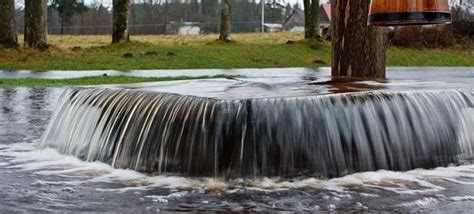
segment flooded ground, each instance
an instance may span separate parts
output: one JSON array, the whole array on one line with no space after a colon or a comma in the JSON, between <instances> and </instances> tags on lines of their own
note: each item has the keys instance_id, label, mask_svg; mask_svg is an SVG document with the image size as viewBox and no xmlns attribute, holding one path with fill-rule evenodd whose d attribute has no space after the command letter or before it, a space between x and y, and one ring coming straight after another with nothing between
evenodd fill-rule
<instances>
[{"instance_id":1,"label":"flooded ground","mask_svg":"<svg viewBox=\"0 0 474 214\"><path fill-rule=\"evenodd\" d=\"M425 170L421 169L404 172L378 171L353 174L334 179L304 178L287 180L278 178L236 179L228 181L212 178L190 178L146 175L127 170L114 169L104 163L86 163L73 157L61 155L52 149L38 150L36 141L40 138L64 88L0 88L0 211L5 212L114 212L135 212L152 213L158 211L301 211L379 211L470 212L474 207L474 165L468 163L471 157L467 157L465 165ZM246 93L250 98L273 91L274 96L289 93L306 93L317 85L318 93L337 93L338 87L317 84L328 79L328 70L291 69L283 71L281 76L271 73L247 73L254 79L208 81L224 83L212 87L208 84L197 86L195 81L187 82L163 83L159 90L175 91L187 87L186 94L202 95L202 90L197 94L196 88L211 88L204 94L217 96L242 95L249 87L253 89L252 93ZM390 81L386 83L365 82L359 83L365 85L362 90L411 90L424 89L439 90L459 88L473 90L474 69L462 68L445 68L431 69L397 68L389 72ZM158 90L156 86L140 84L140 87ZM293 85L302 83L304 90ZM343 91L352 89L346 85Z\"/></svg>"},{"instance_id":2,"label":"flooded ground","mask_svg":"<svg viewBox=\"0 0 474 214\"><path fill-rule=\"evenodd\" d=\"M142 70L120 71L109 70L91 71L42 71L38 72L34 71L0 71L0 78L4 79L21 78L40 78L53 79L76 78L91 76L100 76L105 74L108 76L127 76L150 77L202 76L209 76L225 74L226 75L240 75L248 77L268 77L272 78L277 77L304 77L308 78L315 77L327 77L332 70L328 67L322 67L313 69L307 68L278 68L256 69L208 69L168 70ZM388 67L387 72L388 78L393 79L425 80L438 81L463 82L468 83L474 76L474 69L471 67L422 67L421 69L416 67Z\"/></svg>"}]
</instances>

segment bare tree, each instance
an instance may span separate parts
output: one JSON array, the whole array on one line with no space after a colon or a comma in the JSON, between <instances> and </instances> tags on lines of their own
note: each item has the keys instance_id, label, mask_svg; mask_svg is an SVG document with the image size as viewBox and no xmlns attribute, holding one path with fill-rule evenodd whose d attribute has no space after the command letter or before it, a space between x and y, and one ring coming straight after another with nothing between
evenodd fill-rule
<instances>
[{"instance_id":1,"label":"bare tree","mask_svg":"<svg viewBox=\"0 0 474 214\"><path fill-rule=\"evenodd\" d=\"M221 14L221 18L220 35L219 40L226 41L231 41L231 35L230 37L231 29L231 0L223 0L223 2Z\"/></svg>"},{"instance_id":2,"label":"bare tree","mask_svg":"<svg viewBox=\"0 0 474 214\"><path fill-rule=\"evenodd\" d=\"M128 24L128 18L130 7L130 0L113 0L113 34L112 43L118 43L129 42L130 40Z\"/></svg>"},{"instance_id":3,"label":"bare tree","mask_svg":"<svg viewBox=\"0 0 474 214\"><path fill-rule=\"evenodd\" d=\"M385 78L386 69L385 65L387 41L387 34L386 29L369 26L367 24L370 1L348 0L333 0L332 9L332 25L333 29L332 36L332 76L337 77L377 78Z\"/></svg>"},{"instance_id":4,"label":"bare tree","mask_svg":"<svg viewBox=\"0 0 474 214\"><path fill-rule=\"evenodd\" d=\"M15 26L15 1L13 0L3 0L0 4L0 45L2 45L8 48L16 48L18 47L18 43L16 31Z\"/></svg>"},{"instance_id":5,"label":"bare tree","mask_svg":"<svg viewBox=\"0 0 474 214\"><path fill-rule=\"evenodd\" d=\"M24 35L25 46L42 50L48 49L47 34L47 0L25 0L25 30Z\"/></svg>"}]
</instances>

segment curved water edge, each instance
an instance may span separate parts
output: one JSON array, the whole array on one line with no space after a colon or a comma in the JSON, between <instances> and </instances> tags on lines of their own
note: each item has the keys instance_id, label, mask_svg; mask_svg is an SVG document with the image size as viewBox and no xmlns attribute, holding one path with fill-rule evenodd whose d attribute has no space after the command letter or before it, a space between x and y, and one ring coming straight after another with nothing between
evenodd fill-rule
<instances>
[{"instance_id":1,"label":"curved water edge","mask_svg":"<svg viewBox=\"0 0 474 214\"><path fill-rule=\"evenodd\" d=\"M41 141L42 147L52 147L64 154L75 156L88 161L102 161L118 168L126 168L142 172L171 175L230 177L255 177L270 176L293 177L336 177L356 172L371 171L382 169L404 171L417 168L430 168L468 161L472 158L474 140L472 136L473 124L474 90L470 89L399 91L380 91L284 98L242 99L228 100L163 93L143 90L95 88L83 89L66 89L50 124Z\"/></svg>"},{"instance_id":2,"label":"curved water edge","mask_svg":"<svg viewBox=\"0 0 474 214\"><path fill-rule=\"evenodd\" d=\"M177 77L181 76L196 77L203 76L232 75L243 76L251 78L266 77L264 78L287 77L329 77L331 73L331 68L327 67L321 67L319 68L279 68L257 69L199 69L177 70L142 70L120 71L109 70L89 71L29 71L25 70L17 71L0 71L0 79L7 79L30 78L55 79L66 79L105 75L110 76L156 77ZM471 81L474 76L474 67L387 67L387 78L394 80L406 79L415 80L425 80L449 82L460 83L473 83Z\"/></svg>"}]
</instances>

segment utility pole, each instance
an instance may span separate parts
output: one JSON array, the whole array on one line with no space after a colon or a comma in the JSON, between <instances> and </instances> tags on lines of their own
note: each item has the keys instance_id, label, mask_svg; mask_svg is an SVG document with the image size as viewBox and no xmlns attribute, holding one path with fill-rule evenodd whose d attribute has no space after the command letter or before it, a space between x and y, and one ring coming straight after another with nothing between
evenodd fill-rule
<instances>
[{"instance_id":1,"label":"utility pole","mask_svg":"<svg viewBox=\"0 0 474 214\"><path fill-rule=\"evenodd\" d=\"M261 32L264 33L265 31L265 0L261 0L261 15L262 13L261 20Z\"/></svg>"}]
</instances>

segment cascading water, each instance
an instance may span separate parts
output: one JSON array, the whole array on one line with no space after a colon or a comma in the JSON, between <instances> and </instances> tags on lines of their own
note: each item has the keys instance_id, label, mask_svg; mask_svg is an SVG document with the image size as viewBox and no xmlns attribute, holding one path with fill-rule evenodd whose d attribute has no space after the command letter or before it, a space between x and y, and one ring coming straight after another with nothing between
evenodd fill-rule
<instances>
[{"instance_id":1,"label":"cascading water","mask_svg":"<svg viewBox=\"0 0 474 214\"><path fill-rule=\"evenodd\" d=\"M106 162L117 168L126 168L149 173L200 176L248 177L259 176L280 176L284 177L307 176L333 177L360 171L370 171L379 169L406 170L422 167L426 168L456 163L473 156L474 148L474 112L474 89L460 89L429 91L422 90L403 92L380 91L292 97L246 99L231 99L209 98L132 89L76 88L66 90L61 98L57 109L41 141L42 147L53 147L65 154L76 156L84 160Z\"/></svg>"}]
</instances>

